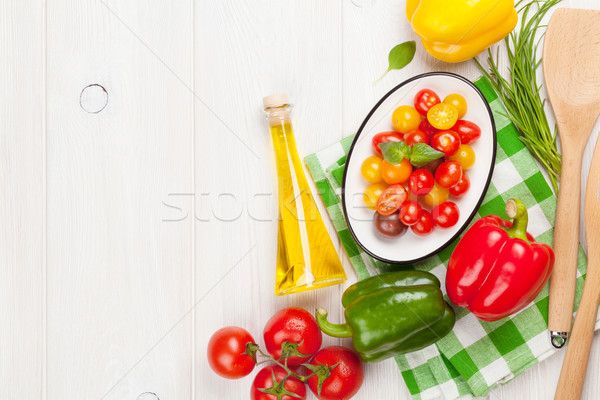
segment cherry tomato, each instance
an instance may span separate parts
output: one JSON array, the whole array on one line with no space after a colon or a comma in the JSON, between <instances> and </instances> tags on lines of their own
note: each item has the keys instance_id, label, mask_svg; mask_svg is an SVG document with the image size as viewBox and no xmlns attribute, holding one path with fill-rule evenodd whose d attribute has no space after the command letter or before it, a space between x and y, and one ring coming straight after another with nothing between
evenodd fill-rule
<instances>
[{"instance_id":1,"label":"cherry tomato","mask_svg":"<svg viewBox=\"0 0 600 400\"><path fill-rule=\"evenodd\" d=\"M423 143L428 144L429 142L429 138L427 134L422 131L418 129L414 129L416 130L411 131L406 134L405 135L405 142L410 146L412 146L417 143Z\"/></svg>"},{"instance_id":2,"label":"cherry tomato","mask_svg":"<svg viewBox=\"0 0 600 400\"><path fill-rule=\"evenodd\" d=\"M400 221L409 226L416 224L419 220L422 214L423 210L419 203L414 201L407 201L403 203L400 209L399 217Z\"/></svg>"},{"instance_id":3,"label":"cherry tomato","mask_svg":"<svg viewBox=\"0 0 600 400\"><path fill-rule=\"evenodd\" d=\"M418 129L425 133L430 137L434 135L434 134L438 132L438 129L432 126L429 122L427 118L426 118L421 121L421 122Z\"/></svg>"},{"instance_id":4,"label":"cherry tomato","mask_svg":"<svg viewBox=\"0 0 600 400\"><path fill-rule=\"evenodd\" d=\"M438 95L433 91L429 89L422 89L415 95L414 102L415 109L422 115L427 115L428 110L433 106L440 103L440 99Z\"/></svg>"},{"instance_id":5,"label":"cherry tomato","mask_svg":"<svg viewBox=\"0 0 600 400\"><path fill-rule=\"evenodd\" d=\"M391 185L394 184L403 183L408 180L409 177L412 172L412 166L409 160L405 158L400 164L392 164L383 159L382 164L382 177L385 182Z\"/></svg>"},{"instance_id":6,"label":"cherry tomato","mask_svg":"<svg viewBox=\"0 0 600 400\"><path fill-rule=\"evenodd\" d=\"M454 106L444 103L440 103L430 108L427 114L427 118L430 124L435 128L442 130L444 130L452 128L456 122L458 118L458 112Z\"/></svg>"},{"instance_id":7,"label":"cherry tomato","mask_svg":"<svg viewBox=\"0 0 600 400\"><path fill-rule=\"evenodd\" d=\"M235 379L243 377L249 374L254 368L256 363L252 357L244 353L246 350L246 343L256 343L248 331L242 328L233 326L229 326L220 329L213 334L208 343L207 356L209 364L213 371L222 377L229 379Z\"/></svg>"},{"instance_id":8,"label":"cherry tomato","mask_svg":"<svg viewBox=\"0 0 600 400\"><path fill-rule=\"evenodd\" d=\"M458 94L451 94L444 98L443 103L449 104L455 107L458 113L458 117L459 119L463 117L466 113L467 111L467 103L465 99L462 95Z\"/></svg>"},{"instance_id":9,"label":"cherry tomato","mask_svg":"<svg viewBox=\"0 0 600 400\"><path fill-rule=\"evenodd\" d=\"M404 105L395 109L392 116L392 121L394 128L398 131L402 133L406 133L415 129L417 129L421 121L420 114L411 106Z\"/></svg>"},{"instance_id":10,"label":"cherry tomato","mask_svg":"<svg viewBox=\"0 0 600 400\"><path fill-rule=\"evenodd\" d=\"M301 308L292 307L280 310L271 317L265 326L263 334L266 349L275 359L279 359L282 355L282 342L298 343L297 351L308 356L304 357L293 355L287 358L287 365L298 365L305 362L320 349L322 342L322 335L314 316L307 311Z\"/></svg>"},{"instance_id":11,"label":"cherry tomato","mask_svg":"<svg viewBox=\"0 0 600 400\"><path fill-rule=\"evenodd\" d=\"M457 161L451 160L443 163L436 171L435 178L437 183L441 186L448 189L458 183L462 175L462 169L460 163Z\"/></svg>"},{"instance_id":12,"label":"cherry tomato","mask_svg":"<svg viewBox=\"0 0 600 400\"><path fill-rule=\"evenodd\" d=\"M375 210L376 208L378 199L381 194L387 187L387 185L383 183L377 183L369 186L365 189L363 196L363 200L366 207L370 209Z\"/></svg>"},{"instance_id":13,"label":"cherry tomato","mask_svg":"<svg viewBox=\"0 0 600 400\"><path fill-rule=\"evenodd\" d=\"M470 144L478 140L481 135L481 131L480 127L476 124L472 122L464 120L458 120L452 129L457 132L460 137L462 144Z\"/></svg>"},{"instance_id":14,"label":"cherry tomato","mask_svg":"<svg viewBox=\"0 0 600 400\"><path fill-rule=\"evenodd\" d=\"M471 146L465 144L461 144L461 145L456 153L449 157L450 160L454 160L458 161L461 165L463 171L470 169L474 165L476 157L474 151Z\"/></svg>"},{"instance_id":15,"label":"cherry tomato","mask_svg":"<svg viewBox=\"0 0 600 400\"><path fill-rule=\"evenodd\" d=\"M434 224L432 216L430 212L424 209L420 218L417 223L411 226L411 230L417 235L422 236L426 236L430 234L434 229Z\"/></svg>"},{"instance_id":16,"label":"cherry tomato","mask_svg":"<svg viewBox=\"0 0 600 400\"><path fill-rule=\"evenodd\" d=\"M378 183L382 181L381 168L382 158L377 156L373 156L366 158L361 167L361 173L364 179L371 183Z\"/></svg>"},{"instance_id":17,"label":"cherry tomato","mask_svg":"<svg viewBox=\"0 0 600 400\"><path fill-rule=\"evenodd\" d=\"M318 367L321 366L322 370L326 370L337 364L337 366L330 370L330 376L323 382L319 397L318 384L318 376L315 375L308 379L307 383L312 392L321 400L347 400L351 398L358 392L362 385L364 378L363 366L359 357L355 352L347 348L340 346L332 346L323 349L318 352L311 361L310 364Z\"/></svg>"},{"instance_id":18,"label":"cherry tomato","mask_svg":"<svg viewBox=\"0 0 600 400\"><path fill-rule=\"evenodd\" d=\"M455 132L451 130L443 130L435 134L431 139L431 147L439 151L444 153L445 156L450 156L456 153L460 147L461 143L459 135Z\"/></svg>"},{"instance_id":19,"label":"cherry tomato","mask_svg":"<svg viewBox=\"0 0 600 400\"><path fill-rule=\"evenodd\" d=\"M444 228L448 228L456 224L458 220L460 215L458 206L455 203L447 201L435 207L432 211L432 215L434 223L438 226Z\"/></svg>"},{"instance_id":20,"label":"cherry tomato","mask_svg":"<svg viewBox=\"0 0 600 400\"><path fill-rule=\"evenodd\" d=\"M452 195L456 197L460 197L466 193L469 190L470 186L470 180L466 172L463 171L463 172L460 179L457 184L449 188L449 191Z\"/></svg>"},{"instance_id":21,"label":"cherry tomato","mask_svg":"<svg viewBox=\"0 0 600 400\"><path fill-rule=\"evenodd\" d=\"M394 213L399 210L400 207L404 202L407 198L407 193L405 189L402 185L396 184L397 185L392 185L385 189L379 197L377 204L377 212L382 215L389 215Z\"/></svg>"},{"instance_id":22,"label":"cherry tomato","mask_svg":"<svg viewBox=\"0 0 600 400\"><path fill-rule=\"evenodd\" d=\"M411 192L418 196L423 196L430 192L434 185L435 181L432 173L425 169L416 169L411 175L409 179L409 187Z\"/></svg>"},{"instance_id":23,"label":"cherry tomato","mask_svg":"<svg viewBox=\"0 0 600 400\"><path fill-rule=\"evenodd\" d=\"M430 192L422 198L425 204L430 207L434 207L444 202L448 199L449 195L449 190L440 186L436 183Z\"/></svg>"},{"instance_id":24,"label":"cherry tomato","mask_svg":"<svg viewBox=\"0 0 600 400\"><path fill-rule=\"evenodd\" d=\"M439 158L432 161L420 168L428 170L433 175L435 175L435 172L440 165L445 161L443 157L441 158Z\"/></svg>"},{"instance_id":25,"label":"cherry tomato","mask_svg":"<svg viewBox=\"0 0 600 400\"><path fill-rule=\"evenodd\" d=\"M385 131L387 132L382 132L375 135L372 139L372 145L373 151L377 154L382 155L382 152L379 146L380 143L389 142L395 142L404 141L403 136L401 133L394 131Z\"/></svg>"},{"instance_id":26,"label":"cherry tomato","mask_svg":"<svg viewBox=\"0 0 600 400\"><path fill-rule=\"evenodd\" d=\"M272 388L284 379L288 374L283 368L277 365L269 365L260 370L254 379L251 388L251 400L277 400L278 396L274 394L266 393L259 390ZM304 383L298 379L291 376L286 379L286 380L283 386L289 392L295 393L298 397L287 395L279 396L283 400L306 399L306 387ZM273 374L277 383L273 382Z\"/></svg>"},{"instance_id":27,"label":"cherry tomato","mask_svg":"<svg viewBox=\"0 0 600 400\"><path fill-rule=\"evenodd\" d=\"M384 237L389 238L393 238L401 236L406 232L408 228L400 221L397 213L392 214L388 215L382 215L375 211L373 219L373 224L376 232Z\"/></svg>"}]
</instances>

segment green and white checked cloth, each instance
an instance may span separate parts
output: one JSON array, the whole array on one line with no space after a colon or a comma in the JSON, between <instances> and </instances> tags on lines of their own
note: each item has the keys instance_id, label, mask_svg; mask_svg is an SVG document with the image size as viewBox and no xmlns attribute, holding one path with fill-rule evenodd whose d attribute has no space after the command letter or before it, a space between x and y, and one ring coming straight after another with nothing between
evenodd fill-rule
<instances>
[{"instance_id":1,"label":"green and white checked cloth","mask_svg":"<svg viewBox=\"0 0 600 400\"><path fill-rule=\"evenodd\" d=\"M414 399L433 399L438 398L453 399L464 396L483 396L497 384L506 382L555 352L550 343L547 329L548 309L548 285L533 303L517 314L495 322L482 322L465 309L455 307L457 321L453 331L433 345L420 351L396 357L396 361L406 384ZM541 242L552 244L556 205L556 198L539 169L532 156L519 139L517 129L504 115L506 111L487 80L483 76L474 83L485 96L493 112L497 130L498 144L495 169L489 189L474 220L492 214L504 216L505 201L511 198L520 198L528 208L530 222L528 230ZM332 146L304 158L350 260L360 279L397 268L371 258L360 249L352 238L345 221L340 202L340 188L345 160L354 135ZM438 254L424 261L414 264L414 268L433 272L443 283L447 264L456 242ZM581 248L579 253L576 303L578 307L588 262Z\"/></svg>"}]
</instances>

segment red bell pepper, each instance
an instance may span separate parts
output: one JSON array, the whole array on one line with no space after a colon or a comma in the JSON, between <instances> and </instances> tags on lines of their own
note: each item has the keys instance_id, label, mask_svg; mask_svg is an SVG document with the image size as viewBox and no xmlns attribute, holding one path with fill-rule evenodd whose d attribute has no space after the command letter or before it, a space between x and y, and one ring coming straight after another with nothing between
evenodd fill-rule
<instances>
[{"instance_id":1,"label":"red bell pepper","mask_svg":"<svg viewBox=\"0 0 600 400\"><path fill-rule=\"evenodd\" d=\"M481 218L469 229L458 244L450 258L446 278L446 287L448 296L453 303L469 310L481 320L494 321L515 313L523 308L537 296L548 280L554 264L554 252L550 246L535 241L531 235L526 232L528 220L527 209L519 199L512 199L507 202L506 213L509 218L515 218L513 223L494 215Z\"/></svg>"}]
</instances>

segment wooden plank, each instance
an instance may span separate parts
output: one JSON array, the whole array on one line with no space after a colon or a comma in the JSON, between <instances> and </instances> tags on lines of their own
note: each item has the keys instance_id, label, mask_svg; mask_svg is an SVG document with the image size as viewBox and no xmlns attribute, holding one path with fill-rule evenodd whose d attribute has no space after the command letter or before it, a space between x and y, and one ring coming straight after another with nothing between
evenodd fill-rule
<instances>
[{"instance_id":1,"label":"wooden plank","mask_svg":"<svg viewBox=\"0 0 600 400\"><path fill-rule=\"evenodd\" d=\"M48 3L47 17L48 135L47 142L48 206L48 399L135 399L141 392L153 392L163 399L185 399L191 396L192 357L191 320L186 314L191 307L192 295L190 279L192 271L191 220L181 223L163 222L167 208L163 203L170 193L190 190L192 185L193 97L185 84L192 80L192 2L109 2L90 0L76 2L58 0ZM108 91L108 105L99 114L89 114L79 106L81 89L90 84L100 84Z\"/></svg>"},{"instance_id":2,"label":"wooden plank","mask_svg":"<svg viewBox=\"0 0 600 400\"><path fill-rule=\"evenodd\" d=\"M44 162L44 10L42 1L7 0L0 3L0 90L0 185L0 273L0 372L0 384L3 399L40 399L43 394L44 332Z\"/></svg>"}]
</instances>

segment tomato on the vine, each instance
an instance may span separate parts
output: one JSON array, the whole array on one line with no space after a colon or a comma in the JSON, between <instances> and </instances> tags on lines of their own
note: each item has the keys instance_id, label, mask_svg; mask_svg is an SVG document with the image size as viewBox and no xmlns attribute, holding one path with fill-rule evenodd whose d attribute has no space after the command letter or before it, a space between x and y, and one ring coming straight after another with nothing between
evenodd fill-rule
<instances>
[{"instance_id":1,"label":"tomato on the vine","mask_svg":"<svg viewBox=\"0 0 600 400\"><path fill-rule=\"evenodd\" d=\"M443 228L448 228L456 224L458 221L460 214L458 206L455 203L447 201L435 207L432 211L432 216L435 224Z\"/></svg>"},{"instance_id":2,"label":"tomato on the vine","mask_svg":"<svg viewBox=\"0 0 600 400\"><path fill-rule=\"evenodd\" d=\"M403 183L408 180L409 177L412 172L412 165L408 159L404 158L400 164L392 164L384 159L382 162L382 177L385 182L391 185L394 184Z\"/></svg>"},{"instance_id":3,"label":"tomato on the vine","mask_svg":"<svg viewBox=\"0 0 600 400\"><path fill-rule=\"evenodd\" d=\"M458 134L452 130L443 130L436 133L431 139L431 147L439 151L444 153L445 156L450 156L454 154L459 150L461 143L460 138Z\"/></svg>"},{"instance_id":4,"label":"tomato on the vine","mask_svg":"<svg viewBox=\"0 0 600 400\"><path fill-rule=\"evenodd\" d=\"M423 210L419 203L415 201L407 201L402 204L400 209L399 216L400 221L404 223L405 225L410 226L416 224L421 217Z\"/></svg>"},{"instance_id":5,"label":"tomato on the vine","mask_svg":"<svg viewBox=\"0 0 600 400\"><path fill-rule=\"evenodd\" d=\"M455 107L449 104L444 103L440 103L430 108L427 114L427 118L429 122L433 127L438 129L445 130L452 128L458 119L458 112Z\"/></svg>"},{"instance_id":6,"label":"tomato on the vine","mask_svg":"<svg viewBox=\"0 0 600 400\"><path fill-rule=\"evenodd\" d=\"M379 146L380 143L391 142L398 142L403 141L403 134L395 131L388 131L382 132L377 134L373 137L371 142L373 151L377 154L382 155L382 152Z\"/></svg>"},{"instance_id":7,"label":"tomato on the vine","mask_svg":"<svg viewBox=\"0 0 600 400\"><path fill-rule=\"evenodd\" d=\"M229 326L217 330L211 337L208 344L207 353L208 362L213 371L224 378L231 379L237 379L246 376L254 369L256 362L251 356L245 353L247 344L255 342L251 334L241 327Z\"/></svg>"},{"instance_id":8,"label":"tomato on the vine","mask_svg":"<svg viewBox=\"0 0 600 400\"><path fill-rule=\"evenodd\" d=\"M462 175L462 168L459 162L454 160L449 160L440 165L436 171L435 176L436 182L441 186L448 189L458 183Z\"/></svg>"},{"instance_id":9,"label":"tomato on the vine","mask_svg":"<svg viewBox=\"0 0 600 400\"><path fill-rule=\"evenodd\" d=\"M467 170L471 168L474 164L476 158L475 153L471 146L464 144L462 144L456 153L449 157L450 160L454 160L459 162L463 170Z\"/></svg>"},{"instance_id":10,"label":"tomato on the vine","mask_svg":"<svg viewBox=\"0 0 600 400\"><path fill-rule=\"evenodd\" d=\"M434 207L444 202L448 199L449 195L449 190L441 186L436 182L431 191L423 197L424 203L430 207Z\"/></svg>"},{"instance_id":11,"label":"tomato on the vine","mask_svg":"<svg viewBox=\"0 0 600 400\"><path fill-rule=\"evenodd\" d=\"M452 129L457 132L460 137L462 144L469 144L474 142L479 139L481 135L481 131L480 127L476 124L470 121L464 120L458 120Z\"/></svg>"},{"instance_id":12,"label":"tomato on the vine","mask_svg":"<svg viewBox=\"0 0 600 400\"><path fill-rule=\"evenodd\" d=\"M389 215L394 213L397 211L407 198L407 193L405 189L402 185L396 184L390 186L382 192L382 193L379 197L377 204L377 212L382 215Z\"/></svg>"},{"instance_id":13,"label":"tomato on the vine","mask_svg":"<svg viewBox=\"0 0 600 400\"><path fill-rule=\"evenodd\" d=\"M254 379L251 388L251 400L277 400L278 396L282 400L306 399L306 387L304 383L298 379L292 376L287 377L288 373L280 366L276 365L269 365L260 370ZM284 393L294 393L295 397ZM267 393L258 389L267 389ZM283 386L279 384L285 379ZM272 381L274 375L276 382Z\"/></svg>"},{"instance_id":14,"label":"tomato on the vine","mask_svg":"<svg viewBox=\"0 0 600 400\"><path fill-rule=\"evenodd\" d=\"M411 226L411 230L417 235L422 236L426 236L433 232L434 228L434 224L432 216L430 212L426 210L423 210L422 214L419 220L415 224Z\"/></svg>"},{"instance_id":15,"label":"tomato on the vine","mask_svg":"<svg viewBox=\"0 0 600 400\"><path fill-rule=\"evenodd\" d=\"M264 329L264 340L266 349L276 360L287 355L287 365L298 365L307 361L320 349L322 342L322 335L315 318L312 314L302 308L290 307L279 311L272 316L267 323ZM285 342L288 342L288 348L281 349ZM305 355L301 357L298 353Z\"/></svg>"},{"instance_id":16,"label":"tomato on the vine","mask_svg":"<svg viewBox=\"0 0 600 400\"><path fill-rule=\"evenodd\" d=\"M356 353L349 349L341 346L333 346L322 349L318 352L310 362L309 370L314 371L329 371L330 375L323 381L319 392L319 374L314 375L307 380L307 383L312 392L321 400L347 400L351 398L358 392L362 385L364 378L364 373L362 364L360 359Z\"/></svg>"},{"instance_id":17,"label":"tomato on the vine","mask_svg":"<svg viewBox=\"0 0 600 400\"><path fill-rule=\"evenodd\" d=\"M421 121L421 117L419 113L411 106L404 105L395 109L392 115L392 121L394 128L398 131L402 133L406 133L415 129L417 129Z\"/></svg>"},{"instance_id":18,"label":"tomato on the vine","mask_svg":"<svg viewBox=\"0 0 600 400\"><path fill-rule=\"evenodd\" d=\"M382 158L377 156L371 156L364 160L361 166L361 173L364 179L371 183L377 183L381 182L382 178L381 173L381 168Z\"/></svg>"},{"instance_id":19,"label":"tomato on the vine","mask_svg":"<svg viewBox=\"0 0 600 400\"><path fill-rule=\"evenodd\" d=\"M434 185L435 181L433 176L431 172L425 169L421 168L416 170L411 173L409 180L409 187L411 192L418 196L422 196L425 195L431 191Z\"/></svg>"},{"instance_id":20,"label":"tomato on the vine","mask_svg":"<svg viewBox=\"0 0 600 400\"><path fill-rule=\"evenodd\" d=\"M449 188L450 193L454 196L456 197L460 197L466 193L469 190L470 186L470 180L466 172L463 171L463 172L459 181L453 186Z\"/></svg>"},{"instance_id":21,"label":"tomato on the vine","mask_svg":"<svg viewBox=\"0 0 600 400\"><path fill-rule=\"evenodd\" d=\"M462 95L454 93L449 95L444 98L443 103L449 104L455 107L458 113L458 119L462 118L467 112L467 103L465 99Z\"/></svg>"},{"instance_id":22,"label":"tomato on the vine","mask_svg":"<svg viewBox=\"0 0 600 400\"><path fill-rule=\"evenodd\" d=\"M427 134L422 131L418 129L414 129L416 130L411 131L406 134L405 135L405 141L409 146L413 146L415 144L419 143L423 143L428 144L429 142L429 138Z\"/></svg>"},{"instance_id":23,"label":"tomato on the vine","mask_svg":"<svg viewBox=\"0 0 600 400\"><path fill-rule=\"evenodd\" d=\"M438 95L432 90L428 89L422 89L415 95L414 102L414 107L419 113L423 115L427 115L428 110L433 106L440 103L440 99Z\"/></svg>"}]
</instances>

